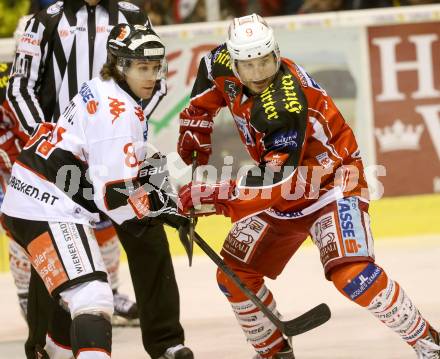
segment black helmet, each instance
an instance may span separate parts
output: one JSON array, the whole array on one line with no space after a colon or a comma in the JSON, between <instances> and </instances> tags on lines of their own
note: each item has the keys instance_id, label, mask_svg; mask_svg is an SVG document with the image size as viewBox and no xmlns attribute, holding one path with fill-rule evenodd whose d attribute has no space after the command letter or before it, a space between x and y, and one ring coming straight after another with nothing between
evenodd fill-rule
<instances>
[{"instance_id":1,"label":"black helmet","mask_svg":"<svg viewBox=\"0 0 440 359\"><path fill-rule=\"evenodd\" d=\"M157 34L151 27L139 25L122 24L115 25L108 37L107 46L108 53L118 58L154 60L163 60L165 56L165 47Z\"/></svg>"}]
</instances>

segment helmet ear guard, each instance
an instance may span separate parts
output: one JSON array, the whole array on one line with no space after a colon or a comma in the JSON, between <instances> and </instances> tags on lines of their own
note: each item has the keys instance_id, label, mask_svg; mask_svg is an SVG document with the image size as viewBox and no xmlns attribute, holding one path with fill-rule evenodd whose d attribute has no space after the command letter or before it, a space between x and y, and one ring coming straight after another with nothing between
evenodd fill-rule
<instances>
[{"instance_id":1,"label":"helmet ear guard","mask_svg":"<svg viewBox=\"0 0 440 359\"><path fill-rule=\"evenodd\" d=\"M241 81L236 65L237 61L245 61L263 57L271 53L274 54L277 64L277 72L281 62L279 47L274 37L273 30L262 17L256 14L252 14L238 18L234 18L228 29L228 37L226 45L231 58L231 65L235 76Z\"/></svg>"}]
</instances>

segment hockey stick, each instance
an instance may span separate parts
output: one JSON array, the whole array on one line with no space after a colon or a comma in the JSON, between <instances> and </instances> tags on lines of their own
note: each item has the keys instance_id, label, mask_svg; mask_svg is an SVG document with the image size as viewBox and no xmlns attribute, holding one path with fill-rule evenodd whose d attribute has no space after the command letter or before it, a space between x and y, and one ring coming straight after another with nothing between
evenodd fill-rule
<instances>
[{"instance_id":1,"label":"hockey stick","mask_svg":"<svg viewBox=\"0 0 440 359\"><path fill-rule=\"evenodd\" d=\"M197 219L195 215L195 211L194 207L190 209L189 218L190 223L189 224L189 249L188 253L189 263L190 268L192 265L193 252L194 242L195 232L195 228L197 221ZM192 157L192 182L194 179L194 175L196 170L197 164L197 152L194 151Z\"/></svg>"},{"instance_id":2,"label":"hockey stick","mask_svg":"<svg viewBox=\"0 0 440 359\"><path fill-rule=\"evenodd\" d=\"M282 321L245 285L232 269L228 267L218 254L209 246L197 232L194 232L194 240L197 244L213 261L234 283L265 315L282 333L288 337L290 337L298 335L313 329L323 324L329 320L331 316L330 308L324 303L320 304L298 317L288 321Z\"/></svg>"}]
</instances>

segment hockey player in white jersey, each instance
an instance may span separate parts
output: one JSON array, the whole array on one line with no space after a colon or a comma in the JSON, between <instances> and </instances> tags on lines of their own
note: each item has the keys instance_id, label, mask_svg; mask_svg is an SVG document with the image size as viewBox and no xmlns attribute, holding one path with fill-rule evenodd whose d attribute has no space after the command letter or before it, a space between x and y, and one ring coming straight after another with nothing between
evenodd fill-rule
<instances>
[{"instance_id":1,"label":"hockey player in white jersey","mask_svg":"<svg viewBox=\"0 0 440 359\"><path fill-rule=\"evenodd\" d=\"M70 312L72 318L71 333L71 350L48 341L45 348L47 358L68 359L74 357L80 359L110 358L111 354L111 316L113 312L113 295L107 280L107 275L92 228L99 220L98 209L119 224L128 223L141 227L152 215L177 228L188 220L177 213L175 203L164 189L165 180L152 177L151 162L146 161L148 126L143 114L141 101L150 98L159 78L166 72L165 49L160 39L151 28L135 25L120 24L113 29L108 40L109 59L101 71L101 76L85 83L67 107L55 126L47 123L40 124L14 164L3 204L4 223L16 240L26 251L51 296ZM159 358L193 359L192 351L180 342L168 349Z\"/></svg>"}]
</instances>

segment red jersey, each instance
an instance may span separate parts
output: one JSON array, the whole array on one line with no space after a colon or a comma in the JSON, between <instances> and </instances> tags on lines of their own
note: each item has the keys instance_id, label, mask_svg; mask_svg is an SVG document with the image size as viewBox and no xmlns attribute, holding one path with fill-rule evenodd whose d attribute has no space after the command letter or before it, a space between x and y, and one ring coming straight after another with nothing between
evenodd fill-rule
<instances>
[{"instance_id":1,"label":"red jersey","mask_svg":"<svg viewBox=\"0 0 440 359\"><path fill-rule=\"evenodd\" d=\"M234 75L230 63L230 56L224 43L202 58L189 104L214 116L221 107L227 106L232 114L241 139L256 166L245 175L237 179L237 198L227 203L232 220L234 221L265 210L271 215L281 218L296 218L310 213L339 198L350 196L358 196L367 199L368 193L360 153L354 134L327 93L299 66L290 60L283 58L279 70L270 86L260 94L252 96Z\"/></svg>"}]
</instances>

